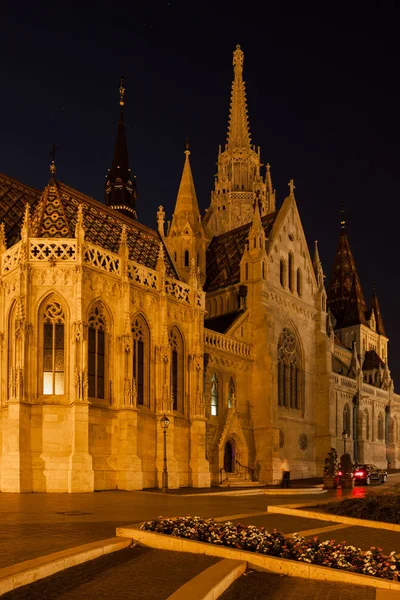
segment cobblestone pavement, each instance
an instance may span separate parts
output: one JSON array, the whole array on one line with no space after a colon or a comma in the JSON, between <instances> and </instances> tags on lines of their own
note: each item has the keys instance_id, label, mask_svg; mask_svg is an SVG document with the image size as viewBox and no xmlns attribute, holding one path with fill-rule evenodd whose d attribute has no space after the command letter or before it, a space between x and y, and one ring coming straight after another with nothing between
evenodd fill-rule
<instances>
[{"instance_id":1,"label":"cobblestone pavement","mask_svg":"<svg viewBox=\"0 0 400 600\"><path fill-rule=\"evenodd\" d=\"M254 571L249 571L244 575L235 581L224 594L220 596L221 600L375 600L375 588L328 582L324 582L278 575L270 573Z\"/></svg>"},{"instance_id":2,"label":"cobblestone pavement","mask_svg":"<svg viewBox=\"0 0 400 600\"><path fill-rule=\"evenodd\" d=\"M187 581L219 560L215 558L206 556L141 548L125 549L72 568L42 580L7 593L2 596L5 600L106 600L120 600L164 600Z\"/></svg>"},{"instance_id":3,"label":"cobblestone pavement","mask_svg":"<svg viewBox=\"0 0 400 600\"><path fill-rule=\"evenodd\" d=\"M301 517L271 513L269 514L233 520L234 523L240 523L243 525L254 525L257 527L264 527L268 530L271 530L275 528L286 534L333 525L332 522L315 519L309 519Z\"/></svg>"},{"instance_id":4,"label":"cobblestone pavement","mask_svg":"<svg viewBox=\"0 0 400 600\"><path fill-rule=\"evenodd\" d=\"M6 566L67 548L115 536L116 527L137 523L154 518L160 515L173 516L192 514L206 518L233 515L259 513L267 510L267 504L293 503L293 497L246 496L242 497L204 496L188 497L142 492L127 492L112 491L87 494L14 494L0 493L0 568ZM295 501L309 501L311 496L296 496ZM281 517L277 515L278 524Z\"/></svg>"}]
</instances>

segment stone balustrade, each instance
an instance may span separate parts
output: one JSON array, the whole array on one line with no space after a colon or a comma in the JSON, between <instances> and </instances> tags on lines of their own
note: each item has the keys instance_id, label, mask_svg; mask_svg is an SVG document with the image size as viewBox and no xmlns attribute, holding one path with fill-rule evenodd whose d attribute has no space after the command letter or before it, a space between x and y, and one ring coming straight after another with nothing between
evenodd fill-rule
<instances>
[{"instance_id":1,"label":"stone balustrade","mask_svg":"<svg viewBox=\"0 0 400 600\"><path fill-rule=\"evenodd\" d=\"M78 241L74 238L53 239L49 238L28 238L29 247L26 259L22 240L1 254L1 274L5 275L17 268L21 260L26 260L30 263L37 264L47 262L76 262L78 254ZM162 277L160 272L130 260L127 263L127 274L130 282L155 291L161 291L162 285L167 296L185 304L202 308L204 304L204 294L201 289L193 291L190 285L170 277ZM118 277L122 277L122 260L121 256L89 242L85 242L82 247L82 259L84 265Z\"/></svg>"},{"instance_id":2,"label":"stone balustrade","mask_svg":"<svg viewBox=\"0 0 400 600\"><path fill-rule=\"evenodd\" d=\"M231 338L223 334L219 333L206 329L204 329L204 337L205 345L222 351L227 352L244 357L250 359L252 358L250 345Z\"/></svg>"}]
</instances>

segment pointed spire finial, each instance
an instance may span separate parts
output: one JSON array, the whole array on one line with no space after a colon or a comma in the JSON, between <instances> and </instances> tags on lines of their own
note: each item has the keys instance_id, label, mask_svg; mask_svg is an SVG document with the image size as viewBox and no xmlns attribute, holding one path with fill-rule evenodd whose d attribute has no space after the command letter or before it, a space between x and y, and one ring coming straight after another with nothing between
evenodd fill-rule
<instances>
[{"instance_id":1,"label":"pointed spire finial","mask_svg":"<svg viewBox=\"0 0 400 600\"><path fill-rule=\"evenodd\" d=\"M26 203L25 208L24 215L22 223L21 232L21 236L24 237L29 236L30 232L30 207L29 203Z\"/></svg>"},{"instance_id":2,"label":"pointed spire finial","mask_svg":"<svg viewBox=\"0 0 400 600\"><path fill-rule=\"evenodd\" d=\"M233 54L234 78L232 86L230 110L228 134L227 145L229 149L236 148L241 148L245 147L250 149L250 136L247 112L247 105L245 88L245 84L243 80L243 70L244 54L238 44Z\"/></svg>"},{"instance_id":3,"label":"pointed spire finial","mask_svg":"<svg viewBox=\"0 0 400 600\"><path fill-rule=\"evenodd\" d=\"M50 172L53 179L56 172L55 160L56 156L56 152L58 149L58 147L53 143L52 149L49 155L53 158L52 159L50 166Z\"/></svg>"},{"instance_id":4,"label":"pointed spire finial","mask_svg":"<svg viewBox=\"0 0 400 600\"><path fill-rule=\"evenodd\" d=\"M125 107L124 106L125 101L124 100L125 91L124 82L124 78L122 75L120 79L120 84L119 89L120 99L119 103L121 108Z\"/></svg>"},{"instance_id":5,"label":"pointed spire finial","mask_svg":"<svg viewBox=\"0 0 400 600\"><path fill-rule=\"evenodd\" d=\"M290 196L294 196L294 190L296 186L294 184L294 179L292 178L289 182L288 184L290 192Z\"/></svg>"},{"instance_id":6,"label":"pointed spire finial","mask_svg":"<svg viewBox=\"0 0 400 600\"><path fill-rule=\"evenodd\" d=\"M6 243L5 226L3 221L0 225L0 252L3 252L7 247Z\"/></svg>"},{"instance_id":7,"label":"pointed spire finial","mask_svg":"<svg viewBox=\"0 0 400 600\"><path fill-rule=\"evenodd\" d=\"M185 152L184 152L186 156L190 155L190 142L188 138L185 141Z\"/></svg>"},{"instance_id":8,"label":"pointed spire finial","mask_svg":"<svg viewBox=\"0 0 400 600\"><path fill-rule=\"evenodd\" d=\"M342 232L344 232L346 228L346 222L344 205L345 204L341 203L340 214L340 227Z\"/></svg>"},{"instance_id":9,"label":"pointed spire finial","mask_svg":"<svg viewBox=\"0 0 400 600\"><path fill-rule=\"evenodd\" d=\"M166 271L164 247L163 243L160 241L159 245L158 258L157 256L156 269L163 275L165 275Z\"/></svg>"},{"instance_id":10,"label":"pointed spire finial","mask_svg":"<svg viewBox=\"0 0 400 600\"><path fill-rule=\"evenodd\" d=\"M85 232L83 216L83 208L82 204L79 204L77 213L77 217L75 229L75 237L80 239L82 241L84 240Z\"/></svg>"}]
</instances>

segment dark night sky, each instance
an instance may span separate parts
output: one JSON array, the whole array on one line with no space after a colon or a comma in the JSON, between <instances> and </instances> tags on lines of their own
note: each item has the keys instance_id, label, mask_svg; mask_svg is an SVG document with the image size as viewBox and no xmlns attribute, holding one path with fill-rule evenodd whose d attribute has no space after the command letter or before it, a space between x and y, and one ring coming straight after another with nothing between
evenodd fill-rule
<instances>
[{"instance_id":1,"label":"dark night sky","mask_svg":"<svg viewBox=\"0 0 400 600\"><path fill-rule=\"evenodd\" d=\"M262 160L270 163L279 206L288 192L287 182L293 177L296 185L296 197L310 249L318 238L325 273L329 276L339 236L339 210L342 201L347 210L348 234L368 304L375 281L389 339L389 363L396 381L400 381L399 279L396 217L400 179L399 60L399 12L392 1L323 2L319 13L298 2L243 2L239 11L232 2L163 1L98 4L71 5L70 13L52 3L46 11L32 8L3 11L0 41L0 67L2 87L0 98L0 171L42 190L49 178L49 153L53 142L58 143L57 178L102 201L105 174L111 163L118 116L118 76L125 75L127 94L126 116L131 169L137 175L139 220L155 228L157 207L161 202L171 216L182 170L184 139L191 138L193 172L201 210L208 206L219 144L225 144L232 73L232 52L239 42L245 54L245 72L252 142L261 146Z\"/></svg>"}]
</instances>

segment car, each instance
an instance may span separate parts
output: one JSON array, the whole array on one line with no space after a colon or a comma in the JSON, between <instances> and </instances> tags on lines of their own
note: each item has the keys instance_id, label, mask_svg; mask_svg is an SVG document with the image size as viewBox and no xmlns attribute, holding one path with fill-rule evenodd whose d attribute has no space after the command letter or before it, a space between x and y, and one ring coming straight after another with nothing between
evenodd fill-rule
<instances>
[{"instance_id":1,"label":"car","mask_svg":"<svg viewBox=\"0 0 400 600\"><path fill-rule=\"evenodd\" d=\"M376 466L376 465L368 463L370 464L358 464L353 466L353 470L352 472L355 483L360 483L366 485L370 485L374 481L378 481L383 484L387 481L387 471ZM340 478L342 474L340 470L338 474Z\"/></svg>"}]
</instances>

